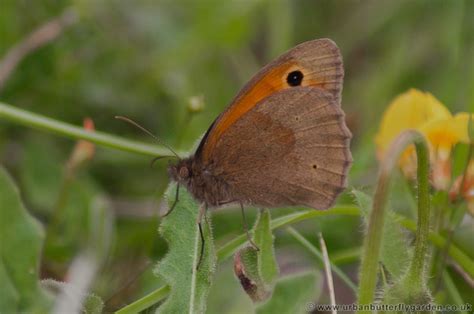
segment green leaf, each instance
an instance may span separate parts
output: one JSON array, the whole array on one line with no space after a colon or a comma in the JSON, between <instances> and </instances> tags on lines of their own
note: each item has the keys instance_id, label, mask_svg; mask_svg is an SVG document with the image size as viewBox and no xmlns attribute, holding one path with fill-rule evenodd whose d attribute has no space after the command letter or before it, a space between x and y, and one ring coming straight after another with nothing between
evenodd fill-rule
<instances>
[{"instance_id":1,"label":"green leaf","mask_svg":"<svg viewBox=\"0 0 474 314\"><path fill-rule=\"evenodd\" d=\"M296 313L307 313L314 309L314 301L318 300L322 290L322 277L320 273L315 271L313 272L306 272L288 276L278 280L275 287L272 298L267 302L257 307L257 314L276 313L283 314L287 313L291 314Z\"/></svg>"},{"instance_id":2,"label":"green leaf","mask_svg":"<svg viewBox=\"0 0 474 314\"><path fill-rule=\"evenodd\" d=\"M259 272L264 283L270 286L278 276L279 271L274 252L274 247L273 242L274 238L270 226L271 219L269 210L265 209L260 212L253 232L253 240L259 249L258 256L258 266Z\"/></svg>"},{"instance_id":3,"label":"green leaf","mask_svg":"<svg viewBox=\"0 0 474 314\"><path fill-rule=\"evenodd\" d=\"M259 249L257 250L252 246L248 246L241 249L235 254L234 261L234 271L245 291L254 302L260 302L270 298L274 283L278 275L278 266L275 258L273 242L274 238L271 230L270 223L271 219L269 210L265 209L260 211L256 222L252 232L253 234L252 240Z\"/></svg>"},{"instance_id":4,"label":"green leaf","mask_svg":"<svg viewBox=\"0 0 474 314\"><path fill-rule=\"evenodd\" d=\"M0 264L0 282L2 282L2 292L0 295L0 312L16 312L20 296L19 295L19 291L16 290L14 285L9 277L2 260Z\"/></svg>"},{"instance_id":5,"label":"green leaf","mask_svg":"<svg viewBox=\"0 0 474 314\"><path fill-rule=\"evenodd\" d=\"M185 189L180 189L179 201L173 211L161 222L159 233L167 240L169 247L168 253L159 263L156 270L157 275L162 276L170 286L171 290L168 298L158 309L158 313L204 313L206 308L206 302L216 266L216 255L212 235L211 227L208 223L207 214L201 220L205 242L203 256L198 270L196 270L201 253L202 242L200 236L197 220L199 213L199 206ZM170 208L174 201L176 187L173 183L166 192Z\"/></svg>"},{"instance_id":6,"label":"green leaf","mask_svg":"<svg viewBox=\"0 0 474 314\"><path fill-rule=\"evenodd\" d=\"M411 251L406 240L406 236L402 231L399 225L400 221L392 211L388 210L386 221L384 228L381 249L381 261L391 275L395 278L400 278L407 268ZM366 224L371 210L373 201L371 197L363 192L354 189L352 192L360 209L363 214L364 220Z\"/></svg>"},{"instance_id":7,"label":"green leaf","mask_svg":"<svg viewBox=\"0 0 474 314\"><path fill-rule=\"evenodd\" d=\"M353 205L343 205L335 207L328 211L317 211L312 209L308 210L296 210L292 213L273 219L270 224L272 230L312 218L341 215L350 216L360 216L360 212L359 208ZM247 241L246 235L242 234L221 246L218 251L218 257L219 261L229 258L241 245Z\"/></svg>"},{"instance_id":8,"label":"green leaf","mask_svg":"<svg viewBox=\"0 0 474 314\"><path fill-rule=\"evenodd\" d=\"M100 245L101 241L90 233L92 228L100 222L93 215L99 212L103 212L106 206L102 204L100 193L101 191L90 181L83 177L77 180L69 180L64 184L59 196L60 204L56 206L51 216L48 227L46 240L43 253L44 262L48 263L52 261L56 265L60 264L64 267L71 261L80 249L86 245Z\"/></svg>"},{"instance_id":9,"label":"green leaf","mask_svg":"<svg viewBox=\"0 0 474 314\"><path fill-rule=\"evenodd\" d=\"M38 210L42 214L50 213L54 206L61 184L62 171L60 159L57 147L53 146L49 140L37 135L33 140L28 141L24 146L23 157L19 169L19 182L25 197L31 204L30 208L35 214Z\"/></svg>"},{"instance_id":10,"label":"green leaf","mask_svg":"<svg viewBox=\"0 0 474 314\"><path fill-rule=\"evenodd\" d=\"M47 312L50 306L50 298L40 287L38 281L38 274L40 255L44 232L41 225L29 214L22 204L19 193L12 180L5 170L0 167L0 237L1 241L0 252L0 278L2 278L2 291L0 295L0 312L4 313L19 312L25 312L36 313Z\"/></svg>"},{"instance_id":11,"label":"green leaf","mask_svg":"<svg viewBox=\"0 0 474 314\"><path fill-rule=\"evenodd\" d=\"M271 294L271 290L268 289L259 271L260 262L258 262L259 258L259 253L253 246L248 246L241 249L235 254L234 261L234 271L241 284L242 287L247 294L252 300L254 302L260 302L269 298Z\"/></svg>"}]
</instances>

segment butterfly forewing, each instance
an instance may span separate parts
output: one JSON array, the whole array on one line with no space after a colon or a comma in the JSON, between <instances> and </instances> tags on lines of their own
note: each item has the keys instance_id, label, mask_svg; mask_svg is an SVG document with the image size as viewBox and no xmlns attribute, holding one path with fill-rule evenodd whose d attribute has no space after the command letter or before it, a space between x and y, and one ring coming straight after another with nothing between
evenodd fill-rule
<instances>
[{"instance_id":1,"label":"butterfly forewing","mask_svg":"<svg viewBox=\"0 0 474 314\"><path fill-rule=\"evenodd\" d=\"M231 126L241 119L264 99L280 91L292 89L296 86L308 87L326 91L332 98L335 105L339 105L344 72L340 53L338 48L334 42L328 39L319 39L300 44L282 55L259 71L244 87L238 94L229 106L216 120L207 133L195 156L205 164L209 162L217 143L223 140L223 136ZM295 73L296 77L301 79L295 82L291 81L291 73Z\"/></svg>"},{"instance_id":2,"label":"butterfly forewing","mask_svg":"<svg viewBox=\"0 0 474 314\"><path fill-rule=\"evenodd\" d=\"M345 188L348 169L352 160L349 145L351 135L344 122L344 115L338 103L330 92L318 88L306 87L296 87L277 92L261 101L233 124L228 127L212 152L211 159L219 162L213 162L209 170L227 183L237 198L247 203L263 206L272 207L291 205L305 205L319 209L325 209L332 205L336 197Z\"/></svg>"}]
</instances>

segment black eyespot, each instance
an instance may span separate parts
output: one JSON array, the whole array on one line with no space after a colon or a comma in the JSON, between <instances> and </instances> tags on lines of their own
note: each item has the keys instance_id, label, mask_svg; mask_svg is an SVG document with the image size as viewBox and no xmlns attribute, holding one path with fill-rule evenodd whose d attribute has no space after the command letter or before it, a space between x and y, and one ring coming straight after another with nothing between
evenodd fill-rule
<instances>
[{"instance_id":1,"label":"black eyespot","mask_svg":"<svg viewBox=\"0 0 474 314\"><path fill-rule=\"evenodd\" d=\"M313 164L312 167L313 169L317 169L319 167L315 164Z\"/></svg>"},{"instance_id":2,"label":"black eyespot","mask_svg":"<svg viewBox=\"0 0 474 314\"><path fill-rule=\"evenodd\" d=\"M287 83L291 86L297 86L301 85L302 81L304 76L302 72L298 70L294 71L293 71L287 75Z\"/></svg>"}]
</instances>

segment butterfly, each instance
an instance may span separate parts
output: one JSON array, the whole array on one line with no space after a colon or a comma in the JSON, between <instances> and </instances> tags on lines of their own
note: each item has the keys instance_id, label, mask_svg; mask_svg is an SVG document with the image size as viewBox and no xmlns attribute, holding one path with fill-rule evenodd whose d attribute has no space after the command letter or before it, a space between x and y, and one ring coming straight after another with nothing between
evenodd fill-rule
<instances>
[{"instance_id":1,"label":"butterfly","mask_svg":"<svg viewBox=\"0 0 474 314\"><path fill-rule=\"evenodd\" d=\"M170 177L179 184L185 186L195 199L209 207L216 207L232 202L269 208L296 205L302 205L318 209L326 209L333 204L337 196L346 187L347 173L352 161L350 146L351 134L345 123L344 114L340 106L342 85L344 73L341 55L335 43L328 39L319 39L299 44L260 70L243 88L228 107L211 125L202 139L194 155L168 167Z\"/></svg>"},{"instance_id":2,"label":"butterfly","mask_svg":"<svg viewBox=\"0 0 474 314\"><path fill-rule=\"evenodd\" d=\"M179 186L184 186L201 205L201 217L204 210L232 203L248 206L270 208L301 205L317 209L327 209L333 205L337 197L346 188L348 171L352 162L350 147L351 133L345 124L345 115L341 107L341 94L344 74L342 58L337 46L331 39L318 39L299 44L264 67L244 86L231 103L215 120L208 129L194 154L168 167L169 177L178 183L176 198L177 202Z\"/></svg>"}]
</instances>

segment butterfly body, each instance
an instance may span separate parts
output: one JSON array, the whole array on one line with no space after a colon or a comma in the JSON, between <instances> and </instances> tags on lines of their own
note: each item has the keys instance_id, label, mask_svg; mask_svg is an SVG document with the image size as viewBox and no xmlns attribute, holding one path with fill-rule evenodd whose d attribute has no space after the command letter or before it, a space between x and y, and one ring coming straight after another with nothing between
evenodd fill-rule
<instances>
[{"instance_id":1,"label":"butterfly body","mask_svg":"<svg viewBox=\"0 0 474 314\"><path fill-rule=\"evenodd\" d=\"M231 188L222 180L218 176L214 175L211 169L202 168L202 165L196 162L194 156L181 160L178 164L169 166L168 171L171 178L179 184L185 186L186 188L193 196L197 200L201 203L205 203L207 207L216 207L231 202L230 200L235 198Z\"/></svg>"},{"instance_id":2,"label":"butterfly body","mask_svg":"<svg viewBox=\"0 0 474 314\"><path fill-rule=\"evenodd\" d=\"M259 71L241 91L226 110L219 116L207 131L194 155L169 167L169 176L179 184L185 186L196 199L210 208L233 202L268 208L299 205L325 210L333 204L337 196L346 186L347 173L352 160L349 147L351 135L345 124L343 111L340 106L343 73L342 60L337 46L328 39L311 41L298 45Z\"/></svg>"}]
</instances>

